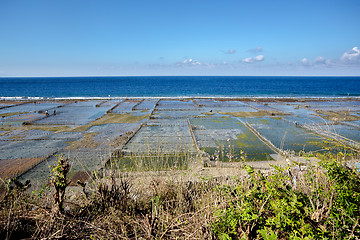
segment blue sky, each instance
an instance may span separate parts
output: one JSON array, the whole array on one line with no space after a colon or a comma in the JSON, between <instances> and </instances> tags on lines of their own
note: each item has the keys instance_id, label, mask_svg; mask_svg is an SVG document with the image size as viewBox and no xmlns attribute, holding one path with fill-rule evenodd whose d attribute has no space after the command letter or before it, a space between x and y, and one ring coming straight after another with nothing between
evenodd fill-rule
<instances>
[{"instance_id":1,"label":"blue sky","mask_svg":"<svg viewBox=\"0 0 360 240\"><path fill-rule=\"evenodd\" d=\"M162 75L295 75L360 75L360 0L354 0L245 0L204 1L200 0L183 1L161 0L133 0L129 1L115 0L31 0L1 0L0 5L0 76L95 76Z\"/></svg>"}]
</instances>

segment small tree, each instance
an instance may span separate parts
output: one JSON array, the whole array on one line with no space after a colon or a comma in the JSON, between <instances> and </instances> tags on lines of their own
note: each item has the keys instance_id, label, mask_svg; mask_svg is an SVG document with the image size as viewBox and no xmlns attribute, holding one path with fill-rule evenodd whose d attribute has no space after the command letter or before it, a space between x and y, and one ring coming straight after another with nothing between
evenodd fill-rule
<instances>
[{"instance_id":1,"label":"small tree","mask_svg":"<svg viewBox=\"0 0 360 240\"><path fill-rule=\"evenodd\" d=\"M53 213L56 214L61 214L64 212L63 205L65 194L66 189L70 182L70 181L67 180L67 176L69 172L70 168L69 161L68 163L68 158L63 158L63 156L59 156L57 163L57 164L52 170L53 175L52 178L52 184L54 185L55 189L54 200Z\"/></svg>"}]
</instances>

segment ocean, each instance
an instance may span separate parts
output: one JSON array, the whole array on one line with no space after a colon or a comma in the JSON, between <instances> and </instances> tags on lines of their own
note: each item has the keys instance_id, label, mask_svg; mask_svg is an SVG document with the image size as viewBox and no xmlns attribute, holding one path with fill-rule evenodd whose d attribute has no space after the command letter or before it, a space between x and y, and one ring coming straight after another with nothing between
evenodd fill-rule
<instances>
[{"instance_id":1,"label":"ocean","mask_svg":"<svg viewBox=\"0 0 360 240\"><path fill-rule=\"evenodd\" d=\"M27 98L32 97L55 98L72 98L121 97L342 97L349 96L356 97L360 96L360 77L271 77L253 76L249 77L241 76L236 77L206 76L164 76L158 77L152 76L144 77L139 76L135 77L26 77L5 77L0 78L0 98L18 97Z\"/></svg>"}]
</instances>

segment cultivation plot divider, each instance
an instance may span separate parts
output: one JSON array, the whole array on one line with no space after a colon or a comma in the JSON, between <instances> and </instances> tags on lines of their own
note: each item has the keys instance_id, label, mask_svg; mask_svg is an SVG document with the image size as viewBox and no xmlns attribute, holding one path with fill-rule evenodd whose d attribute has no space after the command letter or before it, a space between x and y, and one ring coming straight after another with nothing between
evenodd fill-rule
<instances>
[{"instance_id":1,"label":"cultivation plot divider","mask_svg":"<svg viewBox=\"0 0 360 240\"><path fill-rule=\"evenodd\" d=\"M125 102L123 101L125 100L121 101L113 106L113 107L106 112L106 113L110 113L122 103Z\"/></svg>"},{"instance_id":2,"label":"cultivation plot divider","mask_svg":"<svg viewBox=\"0 0 360 240\"><path fill-rule=\"evenodd\" d=\"M13 105L0 106L0 109L4 109L12 107L14 107L22 105L29 103L30 102L23 102L21 103L20 103Z\"/></svg>"},{"instance_id":3,"label":"cultivation plot divider","mask_svg":"<svg viewBox=\"0 0 360 240\"><path fill-rule=\"evenodd\" d=\"M272 144L271 141L270 141L263 136L254 128L247 122L246 121L245 126L252 132L266 145L271 149L281 155L285 155L284 151L283 151Z\"/></svg>"},{"instance_id":4,"label":"cultivation plot divider","mask_svg":"<svg viewBox=\"0 0 360 240\"><path fill-rule=\"evenodd\" d=\"M201 152L196 141L196 139L194 133L193 133L191 125L189 120L187 117L187 121L191 136L195 147L199 155L200 153L201 155Z\"/></svg>"},{"instance_id":5,"label":"cultivation plot divider","mask_svg":"<svg viewBox=\"0 0 360 240\"><path fill-rule=\"evenodd\" d=\"M342 122L341 123L341 124L346 125L357 128L360 128L360 125L348 122L344 122L346 121Z\"/></svg>"},{"instance_id":6,"label":"cultivation plot divider","mask_svg":"<svg viewBox=\"0 0 360 240\"><path fill-rule=\"evenodd\" d=\"M141 101L136 104L132 107L132 111L135 111L137 106L141 104L144 100L143 98Z\"/></svg>"},{"instance_id":7,"label":"cultivation plot divider","mask_svg":"<svg viewBox=\"0 0 360 240\"><path fill-rule=\"evenodd\" d=\"M327 131L320 129L317 128L313 126L303 124L302 127L319 135L323 136L323 137L332 139L341 143L349 146L355 148L354 150L360 151L360 143L332 132Z\"/></svg>"},{"instance_id":8,"label":"cultivation plot divider","mask_svg":"<svg viewBox=\"0 0 360 240\"><path fill-rule=\"evenodd\" d=\"M102 101L102 102L96 105L96 107L100 107L109 101Z\"/></svg>"},{"instance_id":9,"label":"cultivation plot divider","mask_svg":"<svg viewBox=\"0 0 360 240\"><path fill-rule=\"evenodd\" d=\"M133 132L128 138L124 144L119 149L115 149L111 155L112 156L104 161L103 162L101 169L104 169L106 165L111 159L111 158L121 156L123 154L123 150L125 147L130 141L139 131L142 127L146 126L146 123L142 123L138 128L133 131Z\"/></svg>"},{"instance_id":10,"label":"cultivation plot divider","mask_svg":"<svg viewBox=\"0 0 360 240\"><path fill-rule=\"evenodd\" d=\"M252 103L247 103L247 104L249 107L254 109L258 111L269 111L269 109L265 109L265 105L264 104L264 108L260 108L251 104ZM259 103L256 105L261 105ZM277 109L272 109L275 110Z\"/></svg>"},{"instance_id":11,"label":"cultivation plot divider","mask_svg":"<svg viewBox=\"0 0 360 240\"><path fill-rule=\"evenodd\" d=\"M150 114L150 119L153 115L153 113L158 105L158 104L161 99L158 99L158 100L155 104L153 109L152 110Z\"/></svg>"},{"instance_id":12,"label":"cultivation plot divider","mask_svg":"<svg viewBox=\"0 0 360 240\"><path fill-rule=\"evenodd\" d=\"M296 126L301 127L322 137L326 139L329 138L339 142L346 145L355 148L358 152L360 149L360 143L357 142L353 140L340 135L335 133L318 128L317 129L315 125L305 124L299 124ZM360 128L358 125L346 122L341 122L341 124L342 124L354 127ZM329 123L318 123L317 126L326 125ZM285 119L282 120L287 121L295 124L297 123L292 121Z\"/></svg>"},{"instance_id":13,"label":"cultivation plot divider","mask_svg":"<svg viewBox=\"0 0 360 240\"><path fill-rule=\"evenodd\" d=\"M194 100L196 99L192 99L192 101L197 107L198 108L202 107Z\"/></svg>"}]
</instances>

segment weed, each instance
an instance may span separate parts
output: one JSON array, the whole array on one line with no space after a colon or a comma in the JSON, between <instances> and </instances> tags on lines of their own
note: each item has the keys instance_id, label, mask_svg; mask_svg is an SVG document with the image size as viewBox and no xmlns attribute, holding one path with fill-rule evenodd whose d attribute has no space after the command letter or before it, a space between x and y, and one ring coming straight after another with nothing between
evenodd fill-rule
<instances>
[{"instance_id":1,"label":"weed","mask_svg":"<svg viewBox=\"0 0 360 240\"><path fill-rule=\"evenodd\" d=\"M64 204L65 193L66 189L70 182L67 179L70 168L70 166L67 158L65 158L62 156L58 156L58 159L57 164L52 170L53 177L52 178L52 183L55 189L54 200L53 213L56 214L60 214L64 213L63 202Z\"/></svg>"}]
</instances>

